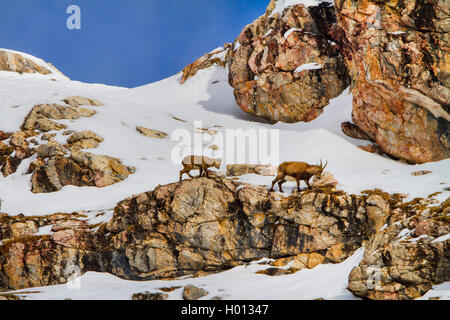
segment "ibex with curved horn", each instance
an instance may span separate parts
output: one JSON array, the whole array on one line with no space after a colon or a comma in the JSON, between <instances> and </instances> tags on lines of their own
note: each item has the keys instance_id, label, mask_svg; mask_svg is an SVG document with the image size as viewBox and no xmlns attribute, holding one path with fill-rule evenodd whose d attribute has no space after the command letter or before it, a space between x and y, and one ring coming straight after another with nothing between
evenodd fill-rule
<instances>
[{"instance_id":1,"label":"ibex with curved horn","mask_svg":"<svg viewBox=\"0 0 450 320\"><path fill-rule=\"evenodd\" d=\"M324 170L328 164L328 160L325 165L322 165L322 159L319 165L311 165L307 163L303 162L285 162L279 165L278 170L277 176L273 182L270 191L274 191L274 186L278 181L280 192L283 192L282 188L282 184L286 183L285 177L288 176L294 178L297 182L297 187L300 192L300 182L301 180L305 181L309 189L311 186L309 180L314 176L320 178Z\"/></svg>"}]
</instances>

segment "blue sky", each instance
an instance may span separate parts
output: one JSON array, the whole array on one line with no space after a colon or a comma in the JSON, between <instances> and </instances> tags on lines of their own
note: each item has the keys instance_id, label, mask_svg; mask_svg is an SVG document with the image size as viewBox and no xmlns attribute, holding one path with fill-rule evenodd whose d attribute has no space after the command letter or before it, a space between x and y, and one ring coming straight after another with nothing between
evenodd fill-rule
<instances>
[{"instance_id":1,"label":"blue sky","mask_svg":"<svg viewBox=\"0 0 450 320\"><path fill-rule=\"evenodd\" d=\"M93 83L101 83L129 87L134 87L159 80L174 74L199 57L226 42L232 42L242 29L246 25L264 13L269 0L71 0L16 0L3 1L0 10L0 47L26 52L53 63L56 67L72 79ZM66 12L67 7L73 4L78 5L81 9L82 30L67 30L66 21L69 16Z\"/></svg>"}]
</instances>

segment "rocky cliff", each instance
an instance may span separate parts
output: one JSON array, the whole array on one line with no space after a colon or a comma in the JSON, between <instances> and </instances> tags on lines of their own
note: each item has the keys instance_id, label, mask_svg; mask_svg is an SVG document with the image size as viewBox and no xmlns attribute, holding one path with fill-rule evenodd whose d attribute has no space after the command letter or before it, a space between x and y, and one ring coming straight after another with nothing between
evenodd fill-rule
<instances>
[{"instance_id":1,"label":"rocky cliff","mask_svg":"<svg viewBox=\"0 0 450 320\"><path fill-rule=\"evenodd\" d=\"M33 107L21 126L21 130L9 133L0 131L0 171L5 177L14 173L22 162L36 155L36 159L29 164L28 173L32 173L31 182L31 192L36 193L44 193L55 192L68 185L79 186L91 186L104 187L122 181L134 172L134 168L125 166L118 159L102 155L97 155L81 150L97 148L104 139L91 131L82 131L78 132L67 130L62 133L67 137L67 143L63 145L54 140L55 132L65 130L67 126L56 121L67 119L74 120L95 115L97 111L92 109L84 108L79 106L102 106L100 101L83 97L75 96L63 99L64 104L40 104Z\"/></svg>"},{"instance_id":2,"label":"rocky cliff","mask_svg":"<svg viewBox=\"0 0 450 320\"><path fill-rule=\"evenodd\" d=\"M349 289L358 296L376 299L413 299L423 294L434 285L450 279L449 240L438 239L450 231L448 202L439 207L428 208L433 199L418 199L411 203L402 203L400 195L390 195L377 191L358 196L335 191L330 188L316 188L286 197L268 192L266 188L237 183L222 177L194 179L158 187L153 191L134 196L117 204L112 220L106 224L90 226L83 220L83 214L73 215L52 214L46 217L0 216L1 257L0 262L0 288L15 289L63 283L75 275L88 271L108 272L123 278L137 280L170 278L200 272L217 272L252 261L269 257L275 259L270 275L283 274L277 267L290 264L290 273L306 268L313 268L319 264L342 262L361 246L367 247L363 261L350 275ZM41 226L51 226L52 232L46 236L33 235ZM376 270L381 277L372 277Z\"/></svg>"},{"instance_id":3,"label":"rocky cliff","mask_svg":"<svg viewBox=\"0 0 450 320\"><path fill-rule=\"evenodd\" d=\"M342 31L341 48L352 79L353 109L353 117L355 124L365 132L387 153L414 163L421 163L445 159L450 156L449 131L450 83L449 25L450 9L448 1L422 1L418 0L396 1L347 1L339 0L335 2L338 24Z\"/></svg>"},{"instance_id":4,"label":"rocky cliff","mask_svg":"<svg viewBox=\"0 0 450 320\"><path fill-rule=\"evenodd\" d=\"M353 98L353 121L365 138L376 142L378 150L411 163L422 163L447 159L450 155L449 130L450 84L449 30L450 9L448 1L415 1L336 0L332 6L329 1L318 1L316 5L301 1L289 6L281 6L281 1L272 0L265 14L246 27L233 43L226 45L230 84L234 89L237 104L246 112L273 122L287 122L312 121L323 113L330 100L339 95L350 85ZM194 65L207 67L214 63L206 56ZM191 75L185 72L184 80Z\"/></svg>"}]
</instances>

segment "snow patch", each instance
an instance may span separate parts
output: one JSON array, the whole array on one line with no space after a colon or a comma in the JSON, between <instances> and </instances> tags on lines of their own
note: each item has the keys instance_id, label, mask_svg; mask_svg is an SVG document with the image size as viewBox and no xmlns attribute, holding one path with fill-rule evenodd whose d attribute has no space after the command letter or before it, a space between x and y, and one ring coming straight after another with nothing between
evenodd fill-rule
<instances>
[{"instance_id":1,"label":"snow patch","mask_svg":"<svg viewBox=\"0 0 450 320\"><path fill-rule=\"evenodd\" d=\"M322 69L322 65L321 65L317 63L309 63L299 66L294 72L294 73L298 73L307 70L313 70Z\"/></svg>"},{"instance_id":2,"label":"snow patch","mask_svg":"<svg viewBox=\"0 0 450 320\"><path fill-rule=\"evenodd\" d=\"M448 240L450 240L450 232L449 234L442 236L438 238L437 238L430 243L433 243L444 242Z\"/></svg>"}]
</instances>

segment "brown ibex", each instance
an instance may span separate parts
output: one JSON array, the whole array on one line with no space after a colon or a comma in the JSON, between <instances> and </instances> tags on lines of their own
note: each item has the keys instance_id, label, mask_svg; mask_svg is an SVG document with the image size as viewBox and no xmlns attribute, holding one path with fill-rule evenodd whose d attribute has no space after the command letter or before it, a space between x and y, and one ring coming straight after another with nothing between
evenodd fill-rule
<instances>
[{"instance_id":1,"label":"brown ibex","mask_svg":"<svg viewBox=\"0 0 450 320\"><path fill-rule=\"evenodd\" d=\"M205 156L188 156L183 158L182 162L183 168L180 172L180 181L182 181L182 177L184 173L187 173L190 178L194 178L190 173L191 170L200 170L200 174L199 177L203 176L203 173L205 173L206 177L209 177L208 168L213 167L220 169L221 163L221 159L212 159Z\"/></svg>"},{"instance_id":2,"label":"brown ibex","mask_svg":"<svg viewBox=\"0 0 450 320\"><path fill-rule=\"evenodd\" d=\"M328 160L324 166L322 165L322 161L320 161L320 165L311 165L307 163L303 162L285 162L280 165L279 164L277 176L273 182L270 191L274 191L274 186L278 181L280 192L283 192L282 188L282 184L286 183L285 177L288 176L294 178L297 182L297 187L300 192L300 182L301 180L305 181L309 189L311 186L309 182L311 177L315 176L320 178L322 174L328 163Z\"/></svg>"}]
</instances>

